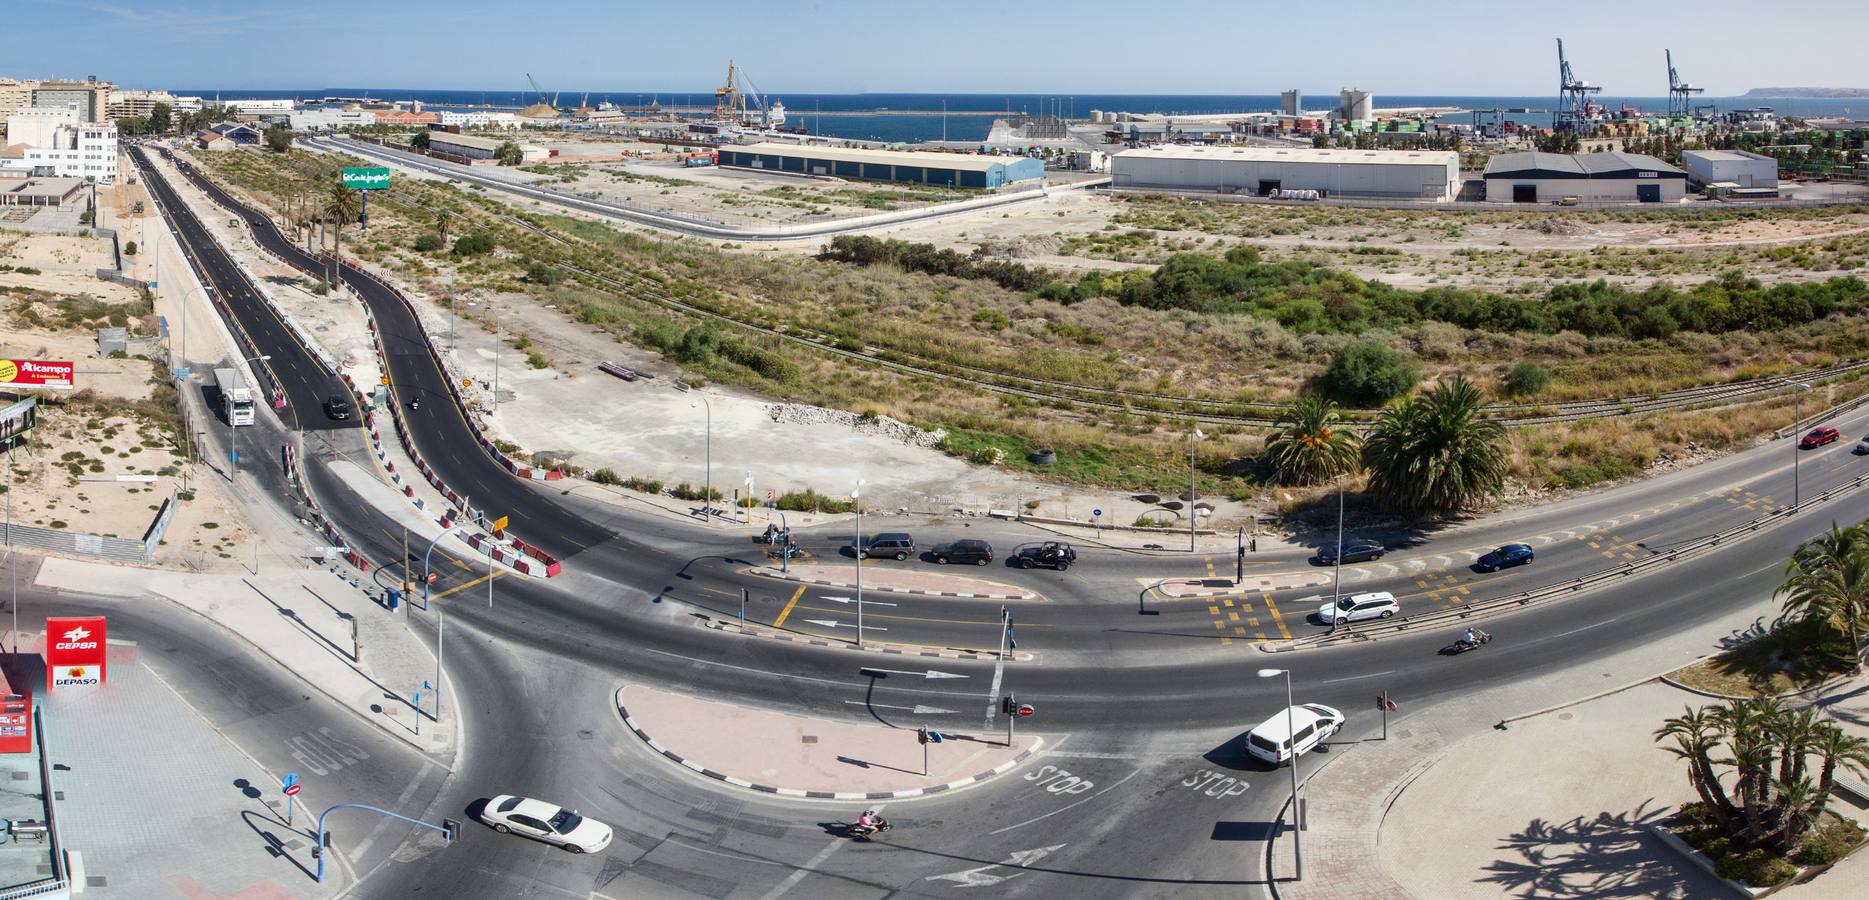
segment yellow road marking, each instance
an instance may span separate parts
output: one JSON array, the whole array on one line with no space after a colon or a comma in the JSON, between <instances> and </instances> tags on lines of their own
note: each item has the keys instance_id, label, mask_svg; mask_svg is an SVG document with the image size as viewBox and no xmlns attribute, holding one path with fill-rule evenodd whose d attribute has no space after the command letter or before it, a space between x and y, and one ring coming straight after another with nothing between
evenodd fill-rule
<instances>
[{"instance_id":1,"label":"yellow road marking","mask_svg":"<svg viewBox=\"0 0 1869 900\"><path fill-rule=\"evenodd\" d=\"M1216 629L1220 630L1224 630L1225 626L1223 622L1216 620L1213 624L1215 625Z\"/></svg>"},{"instance_id":2,"label":"yellow road marking","mask_svg":"<svg viewBox=\"0 0 1869 900\"><path fill-rule=\"evenodd\" d=\"M1290 633L1281 616L1272 597L1269 593L1262 596L1265 601L1277 627L1282 639L1290 640Z\"/></svg>"},{"instance_id":3,"label":"yellow road marking","mask_svg":"<svg viewBox=\"0 0 1869 900\"><path fill-rule=\"evenodd\" d=\"M1260 624L1258 617L1248 617L1246 621L1248 625L1256 627Z\"/></svg>"},{"instance_id":4,"label":"yellow road marking","mask_svg":"<svg viewBox=\"0 0 1869 900\"><path fill-rule=\"evenodd\" d=\"M1229 621L1235 622L1240 621L1240 615L1236 612L1228 612L1227 615Z\"/></svg>"},{"instance_id":5,"label":"yellow road marking","mask_svg":"<svg viewBox=\"0 0 1869 900\"><path fill-rule=\"evenodd\" d=\"M1232 643L1231 638L1222 637L1219 642L1221 646L1228 646Z\"/></svg>"},{"instance_id":6,"label":"yellow road marking","mask_svg":"<svg viewBox=\"0 0 1869 900\"><path fill-rule=\"evenodd\" d=\"M1235 603L1234 599L1230 598L1225 598L1222 604L1227 607L1233 607Z\"/></svg>"},{"instance_id":7,"label":"yellow road marking","mask_svg":"<svg viewBox=\"0 0 1869 900\"><path fill-rule=\"evenodd\" d=\"M1211 605L1208 608L1209 613L1216 616L1220 614L1220 607Z\"/></svg>"},{"instance_id":8,"label":"yellow road marking","mask_svg":"<svg viewBox=\"0 0 1869 900\"><path fill-rule=\"evenodd\" d=\"M475 586L504 574L504 570L496 570L493 574L479 577L473 580L437 593L432 594L432 598L439 599Z\"/></svg>"},{"instance_id":9,"label":"yellow road marking","mask_svg":"<svg viewBox=\"0 0 1869 900\"><path fill-rule=\"evenodd\" d=\"M805 586L799 586L790 600L773 622L773 627L777 628L782 626L794 607L805 592Z\"/></svg>"}]
</instances>

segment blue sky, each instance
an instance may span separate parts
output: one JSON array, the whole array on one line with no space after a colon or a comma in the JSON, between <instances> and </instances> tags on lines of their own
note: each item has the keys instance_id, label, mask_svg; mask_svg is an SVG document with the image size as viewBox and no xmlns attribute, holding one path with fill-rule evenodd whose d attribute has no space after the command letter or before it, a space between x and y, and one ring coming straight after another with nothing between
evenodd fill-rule
<instances>
[{"instance_id":1,"label":"blue sky","mask_svg":"<svg viewBox=\"0 0 1869 900\"><path fill-rule=\"evenodd\" d=\"M550 91L704 92L721 82L728 57L736 58L767 93L986 92L1265 94L1292 86L1319 93L1356 85L1383 95L1544 95L1556 84L1555 36L1564 38L1578 76L1606 86L1605 96L1656 96L1665 88L1664 47L1672 48L1682 75L1719 97L1761 86L1869 87L1869 3L1857 0L1646 2L1475 0L1334 3L1072 0L1056 3L851 2L847 0L653 0L649 2L421 0L313 4L291 0L11 0L0 76L98 76L127 86L194 88L379 87L520 90L529 71ZM1769 16L1795 8L1797 24L1772 26Z\"/></svg>"}]
</instances>

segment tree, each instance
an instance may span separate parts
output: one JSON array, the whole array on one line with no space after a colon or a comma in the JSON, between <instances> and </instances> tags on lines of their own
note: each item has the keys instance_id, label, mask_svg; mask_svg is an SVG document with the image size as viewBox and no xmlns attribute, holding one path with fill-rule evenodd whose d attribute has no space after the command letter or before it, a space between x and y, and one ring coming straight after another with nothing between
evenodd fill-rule
<instances>
[{"instance_id":1,"label":"tree","mask_svg":"<svg viewBox=\"0 0 1869 900\"><path fill-rule=\"evenodd\" d=\"M136 255L138 251L138 247L136 241L127 241L124 246L123 251L126 256L132 256Z\"/></svg>"},{"instance_id":2,"label":"tree","mask_svg":"<svg viewBox=\"0 0 1869 900\"><path fill-rule=\"evenodd\" d=\"M519 166L523 160L523 151L516 142L506 141L500 144L494 153L499 165L506 166Z\"/></svg>"},{"instance_id":3,"label":"tree","mask_svg":"<svg viewBox=\"0 0 1869 900\"><path fill-rule=\"evenodd\" d=\"M1775 594L1783 599L1781 621L1816 620L1841 636L1858 668L1865 662L1865 649L1862 634L1869 621L1869 532L1862 524L1845 529L1833 523L1829 532L1799 548L1786 568L1786 578Z\"/></svg>"},{"instance_id":4,"label":"tree","mask_svg":"<svg viewBox=\"0 0 1869 900\"><path fill-rule=\"evenodd\" d=\"M153 133L158 135L167 134L172 125L172 108L168 103L158 103L153 104L147 123L149 130Z\"/></svg>"},{"instance_id":5,"label":"tree","mask_svg":"<svg viewBox=\"0 0 1869 900\"><path fill-rule=\"evenodd\" d=\"M357 219L361 208L361 198L357 191L344 185L341 178L332 184L325 201L325 210L333 225L333 251L330 281L336 285L338 271L341 267L341 238L343 226Z\"/></svg>"},{"instance_id":6,"label":"tree","mask_svg":"<svg viewBox=\"0 0 1869 900\"><path fill-rule=\"evenodd\" d=\"M430 148L430 137L427 130L422 130L414 133L410 139L410 146L415 149L425 151Z\"/></svg>"},{"instance_id":7,"label":"tree","mask_svg":"<svg viewBox=\"0 0 1869 900\"><path fill-rule=\"evenodd\" d=\"M436 211L434 221L443 246L447 243L449 227L454 216L450 210L443 208Z\"/></svg>"},{"instance_id":8,"label":"tree","mask_svg":"<svg viewBox=\"0 0 1869 900\"><path fill-rule=\"evenodd\" d=\"M264 132L265 145L274 152L283 153L289 149L293 140L293 135L289 127L283 124L276 124Z\"/></svg>"},{"instance_id":9,"label":"tree","mask_svg":"<svg viewBox=\"0 0 1869 900\"><path fill-rule=\"evenodd\" d=\"M1316 394L1306 394L1297 399L1279 414L1275 423L1275 431L1265 444L1266 456L1284 481L1295 484L1308 484L1326 480L1356 467L1361 438L1341 422L1336 404Z\"/></svg>"},{"instance_id":10,"label":"tree","mask_svg":"<svg viewBox=\"0 0 1869 900\"><path fill-rule=\"evenodd\" d=\"M1544 392L1549 385L1550 377L1547 371L1535 363L1528 360L1521 360L1514 365L1503 381L1502 388L1505 395L1517 398L1528 397Z\"/></svg>"},{"instance_id":11,"label":"tree","mask_svg":"<svg viewBox=\"0 0 1869 900\"><path fill-rule=\"evenodd\" d=\"M1507 469L1504 425L1481 416L1483 396L1477 387L1460 375L1422 396L1408 399L1384 412L1365 440L1362 453L1363 464L1370 472L1369 488L1385 507L1427 514L1447 513L1479 504L1501 489Z\"/></svg>"},{"instance_id":12,"label":"tree","mask_svg":"<svg viewBox=\"0 0 1869 900\"><path fill-rule=\"evenodd\" d=\"M1378 404L1405 393L1419 381L1420 371L1417 365L1392 348L1372 340L1358 340L1347 344L1334 355L1322 379L1323 386L1334 395L1351 402Z\"/></svg>"}]
</instances>

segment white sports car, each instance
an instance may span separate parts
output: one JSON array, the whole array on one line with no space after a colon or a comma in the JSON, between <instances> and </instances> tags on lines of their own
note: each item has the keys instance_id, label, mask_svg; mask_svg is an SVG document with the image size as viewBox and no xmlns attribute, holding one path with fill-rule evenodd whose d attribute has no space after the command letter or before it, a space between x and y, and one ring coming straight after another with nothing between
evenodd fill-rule
<instances>
[{"instance_id":1,"label":"white sports car","mask_svg":"<svg viewBox=\"0 0 1869 900\"><path fill-rule=\"evenodd\" d=\"M585 817L574 811L539 800L507 795L501 795L490 799L481 815L482 820L500 833L511 833L558 845L573 853L599 852L609 845L613 837L611 826Z\"/></svg>"}]
</instances>

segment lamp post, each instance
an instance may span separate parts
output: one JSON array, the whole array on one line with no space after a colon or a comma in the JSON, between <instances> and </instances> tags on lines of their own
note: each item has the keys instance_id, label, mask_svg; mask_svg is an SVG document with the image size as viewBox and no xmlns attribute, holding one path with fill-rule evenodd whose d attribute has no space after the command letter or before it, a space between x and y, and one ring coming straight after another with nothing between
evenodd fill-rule
<instances>
[{"instance_id":1,"label":"lamp post","mask_svg":"<svg viewBox=\"0 0 1869 900\"><path fill-rule=\"evenodd\" d=\"M228 478L231 483L237 469L236 429L232 412L230 408L228 412L229 430L229 446L228 451L230 464ZM270 359L270 355L260 355L248 358L242 361L242 366L257 361L266 361Z\"/></svg>"},{"instance_id":2,"label":"lamp post","mask_svg":"<svg viewBox=\"0 0 1869 900\"><path fill-rule=\"evenodd\" d=\"M1287 669L1266 668L1257 670L1257 677L1264 678L1283 676L1287 690L1287 706L1286 711L1288 723L1287 741L1291 742L1291 789L1292 827L1295 863L1294 880L1302 880L1301 813L1297 798L1298 789L1295 720L1293 713L1291 672Z\"/></svg>"},{"instance_id":3,"label":"lamp post","mask_svg":"<svg viewBox=\"0 0 1869 900\"><path fill-rule=\"evenodd\" d=\"M430 563L435 546L450 534L468 526L469 522L463 521L447 528L431 542L424 555L424 574L423 583L424 609L434 608L437 616L437 672L434 684L434 717L439 723L442 706L442 691L444 638L445 634L445 615L440 607L430 607Z\"/></svg>"},{"instance_id":4,"label":"lamp post","mask_svg":"<svg viewBox=\"0 0 1869 900\"><path fill-rule=\"evenodd\" d=\"M1196 539L1197 511L1195 505L1197 499L1195 462L1196 458L1196 440L1206 437L1196 425L1190 432L1189 455L1190 488L1188 503L1190 543L1190 553L1194 552L1196 548Z\"/></svg>"},{"instance_id":5,"label":"lamp post","mask_svg":"<svg viewBox=\"0 0 1869 900\"><path fill-rule=\"evenodd\" d=\"M856 506L855 565L856 626L857 645L860 649L863 645L863 608L861 578L861 567L866 551L862 528L861 488L865 482L860 478L850 495Z\"/></svg>"},{"instance_id":6,"label":"lamp post","mask_svg":"<svg viewBox=\"0 0 1869 900\"><path fill-rule=\"evenodd\" d=\"M694 409L698 403L704 409L706 416L706 424L704 444L704 467L703 514L704 522L711 522L711 403L702 395L691 401L690 407Z\"/></svg>"},{"instance_id":7,"label":"lamp post","mask_svg":"<svg viewBox=\"0 0 1869 900\"><path fill-rule=\"evenodd\" d=\"M1810 390L1812 386L1807 383L1786 379L1784 383L1794 388L1794 416L1792 444L1794 467L1794 500L1792 507L1794 512L1800 501L1799 456L1801 438L1799 434L1802 428L1801 401L1803 392Z\"/></svg>"},{"instance_id":8,"label":"lamp post","mask_svg":"<svg viewBox=\"0 0 1869 900\"><path fill-rule=\"evenodd\" d=\"M1342 477L1337 478L1339 498L1339 511L1336 546L1336 554L1334 560L1333 587L1333 624L1335 616L1335 604L1341 600L1341 572L1343 549L1344 510L1344 491Z\"/></svg>"}]
</instances>

